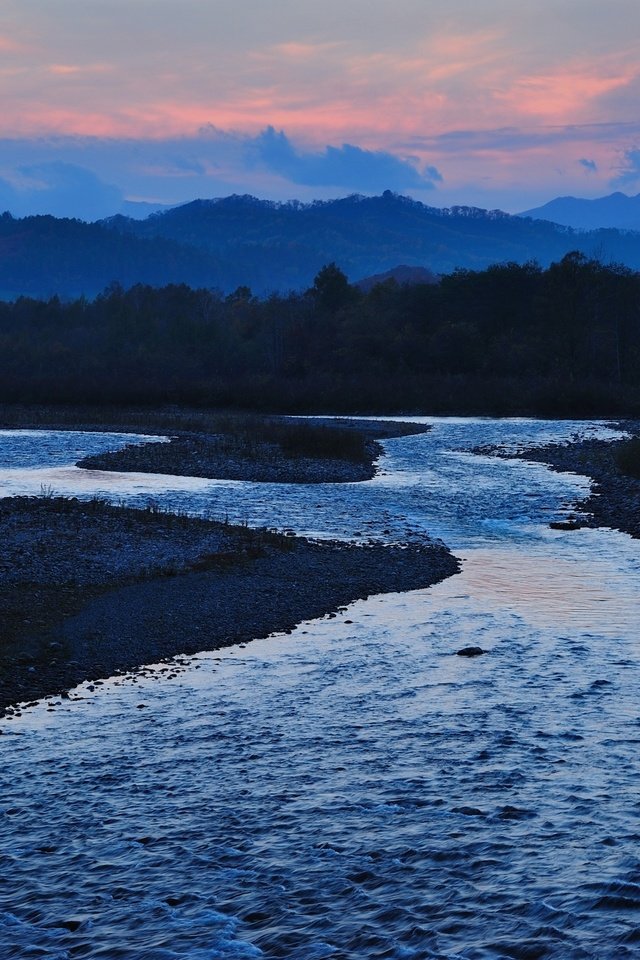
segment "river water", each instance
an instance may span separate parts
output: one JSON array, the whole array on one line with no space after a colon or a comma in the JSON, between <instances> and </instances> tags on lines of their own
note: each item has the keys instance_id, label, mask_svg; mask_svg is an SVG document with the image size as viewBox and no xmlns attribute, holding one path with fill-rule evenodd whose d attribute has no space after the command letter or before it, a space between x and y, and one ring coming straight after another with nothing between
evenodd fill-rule
<instances>
[{"instance_id":1,"label":"river water","mask_svg":"<svg viewBox=\"0 0 640 960\"><path fill-rule=\"evenodd\" d=\"M0 435L0 482L4 493L53 491L165 506L324 536L395 541L430 536L442 538L463 561L462 573L428 590L374 597L321 620L301 624L294 633L186 660L170 678L158 672L79 689L73 702L46 701L4 724L0 744L0 957L9 958L164 960L230 958L576 958L619 958L640 956L640 646L638 642L640 549L628 536L607 530L553 531L547 525L589 488L585 478L551 473L545 466L472 455L474 445L538 443L575 436L616 436L605 424L516 420L433 420L430 434L388 441L381 472L371 483L301 487L82 472L70 466L79 455L123 443L122 438L82 434ZM483 657L463 659L454 652L471 643L487 651Z\"/></svg>"}]
</instances>

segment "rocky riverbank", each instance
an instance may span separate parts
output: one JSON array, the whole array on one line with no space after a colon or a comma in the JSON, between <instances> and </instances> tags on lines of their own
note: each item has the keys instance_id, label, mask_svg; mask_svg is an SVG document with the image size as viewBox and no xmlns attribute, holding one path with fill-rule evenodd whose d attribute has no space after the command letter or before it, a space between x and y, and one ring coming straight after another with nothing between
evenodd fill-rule
<instances>
[{"instance_id":1,"label":"rocky riverbank","mask_svg":"<svg viewBox=\"0 0 640 960\"><path fill-rule=\"evenodd\" d=\"M383 452L380 440L428 432L430 425L392 420L271 416L235 411L168 406L162 407L136 407L0 404L0 428L112 432L143 434L171 439L168 443L133 444L125 449L83 459L77 465L83 468L122 472L160 473L167 475L261 482L293 483L357 482L370 479L376 474L377 462Z\"/></svg>"},{"instance_id":2,"label":"rocky riverbank","mask_svg":"<svg viewBox=\"0 0 640 960\"><path fill-rule=\"evenodd\" d=\"M0 711L13 712L11 705L62 692L84 680L96 680L180 654L192 654L292 629L298 622L334 612L349 602L373 594L423 588L457 572L459 563L441 544L417 543L399 547L321 542L205 520L111 506L100 501L82 502L74 499L25 497L0 500L0 610L3 626L0 654Z\"/></svg>"},{"instance_id":3,"label":"rocky riverbank","mask_svg":"<svg viewBox=\"0 0 640 960\"><path fill-rule=\"evenodd\" d=\"M495 448L479 451L509 458L518 458L547 464L556 471L576 473L590 477L593 481L592 489L589 497L575 504L576 514L567 521L553 525L567 529L585 527L607 527L625 532L635 538L640 538L640 480L623 472L618 465L617 455L624 441L583 440L567 444L552 444L541 447L523 448L514 452ZM634 436L640 435L640 424L634 421L620 425Z\"/></svg>"},{"instance_id":4,"label":"rocky riverbank","mask_svg":"<svg viewBox=\"0 0 640 960\"><path fill-rule=\"evenodd\" d=\"M77 465L83 469L161 474L216 479L277 483L323 483L356 482L372 479L376 472L376 462L384 451L378 440L426 432L430 428L423 424L361 420L350 421L315 418L308 420L262 418L253 420L250 427L233 431L233 424L227 431L218 433L182 432L165 443L131 444L120 450L82 458Z\"/></svg>"}]
</instances>

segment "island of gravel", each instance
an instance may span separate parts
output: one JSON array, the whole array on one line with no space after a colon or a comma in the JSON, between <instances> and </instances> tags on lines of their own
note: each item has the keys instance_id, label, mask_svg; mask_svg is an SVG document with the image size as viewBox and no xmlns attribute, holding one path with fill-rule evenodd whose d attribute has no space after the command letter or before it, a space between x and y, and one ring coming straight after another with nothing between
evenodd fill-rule
<instances>
[{"instance_id":1,"label":"island of gravel","mask_svg":"<svg viewBox=\"0 0 640 960\"><path fill-rule=\"evenodd\" d=\"M508 458L514 458L543 463L557 471L575 473L592 478L592 488L588 497L571 505L567 518L550 524L557 529L570 529L608 527L625 533L640 540L640 477L631 475L621 467L621 455L627 445L628 440L608 440L585 439L566 443L507 450L498 446L478 448L475 452ZM640 421L624 421L616 425L637 441L640 436Z\"/></svg>"},{"instance_id":2,"label":"island of gravel","mask_svg":"<svg viewBox=\"0 0 640 960\"><path fill-rule=\"evenodd\" d=\"M299 622L337 613L352 601L375 594L422 589L458 572L459 564L443 544L426 540L397 545L318 541L211 520L164 513L153 507L142 510L111 505L103 501L45 496L0 499L0 605L3 627L0 649L0 713L10 719L23 703L49 696L67 696L70 689L83 681L95 682L154 663L293 630ZM171 446L157 443L144 445L146 449ZM319 459L315 482L324 467Z\"/></svg>"},{"instance_id":3,"label":"island of gravel","mask_svg":"<svg viewBox=\"0 0 640 960\"><path fill-rule=\"evenodd\" d=\"M279 483L326 483L357 482L372 479L376 472L376 462L384 452L379 440L423 433L430 429L428 425L400 421L352 420L328 418L264 418L258 421L218 423L216 431L178 431L165 443L152 442L130 444L122 449L85 457L76 464L83 469L110 471L148 473L216 479Z\"/></svg>"}]
</instances>

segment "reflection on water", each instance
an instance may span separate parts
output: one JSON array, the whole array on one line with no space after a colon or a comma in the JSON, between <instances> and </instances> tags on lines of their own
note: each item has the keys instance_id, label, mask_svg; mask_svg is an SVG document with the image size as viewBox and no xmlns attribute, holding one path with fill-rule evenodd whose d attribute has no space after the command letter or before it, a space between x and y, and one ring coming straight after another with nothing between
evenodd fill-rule
<instances>
[{"instance_id":1,"label":"reflection on water","mask_svg":"<svg viewBox=\"0 0 640 960\"><path fill-rule=\"evenodd\" d=\"M429 590L362 600L333 618L301 624L293 634L194 658L169 679L166 672L79 690L81 701L35 707L5 726L0 746L6 785L0 803L0 954L4 958L279 958L606 958L637 957L640 944L636 921L640 902L638 767L640 736L640 651L637 638L639 553L637 541L611 531L551 531L546 524L587 483L534 465L471 457L458 449L491 441L571 436L578 424L439 420L431 435L389 442L384 474L371 483L321 488L261 489L259 485L186 483L149 478L158 496L196 511L208 502L277 524L334 535L442 535L464 559L463 572ZM486 655L470 660L454 655L468 643L483 647Z\"/></svg>"},{"instance_id":2,"label":"reflection on water","mask_svg":"<svg viewBox=\"0 0 640 960\"><path fill-rule=\"evenodd\" d=\"M530 553L524 554L520 550L474 549L465 551L464 582L471 596L480 598L484 606L501 605L523 614L529 622L554 629L590 630L615 639L628 631L639 611L637 586L640 569L640 559L636 545L625 542L618 534L586 529L574 532L568 545L566 534L555 535L551 530L548 544L532 546ZM549 551L555 548L556 553L553 563L549 563Z\"/></svg>"}]
</instances>

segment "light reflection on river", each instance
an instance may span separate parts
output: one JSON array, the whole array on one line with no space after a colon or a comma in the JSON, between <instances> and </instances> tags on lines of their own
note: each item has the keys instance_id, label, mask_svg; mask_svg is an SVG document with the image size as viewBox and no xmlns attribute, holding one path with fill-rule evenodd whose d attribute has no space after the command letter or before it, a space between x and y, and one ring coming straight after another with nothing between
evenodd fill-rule
<instances>
[{"instance_id":1,"label":"light reflection on river","mask_svg":"<svg viewBox=\"0 0 640 960\"><path fill-rule=\"evenodd\" d=\"M142 504L148 496L166 505L332 536L395 538L428 534L443 538L464 560L462 573L429 590L358 601L336 617L300 625L294 634L198 657L173 679L114 681L54 710L45 704L4 725L0 884L0 955L4 958L246 958L599 958L636 957L640 948L636 919L640 908L640 805L637 791L640 736L640 669L637 541L610 531L552 531L547 526L588 483L536 465L470 456L459 449L496 441L528 442L604 431L599 425L523 421L437 420L430 435L389 441L382 473L371 483L317 488L84 475L58 462L46 474L31 470L32 482L64 492L95 490ZM453 655L468 643L487 649L486 656L470 660ZM0 476L5 485L27 477L24 463ZM75 448L106 441L74 437Z\"/></svg>"}]
</instances>

